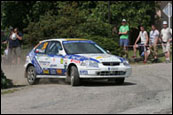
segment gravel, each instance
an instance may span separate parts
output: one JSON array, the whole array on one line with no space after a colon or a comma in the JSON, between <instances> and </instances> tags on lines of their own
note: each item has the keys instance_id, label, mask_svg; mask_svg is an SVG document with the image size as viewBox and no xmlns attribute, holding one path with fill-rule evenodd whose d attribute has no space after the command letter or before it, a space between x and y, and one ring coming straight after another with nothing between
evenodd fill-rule
<instances>
[{"instance_id":1,"label":"gravel","mask_svg":"<svg viewBox=\"0 0 173 115\"><path fill-rule=\"evenodd\" d=\"M43 114L50 113L56 113L61 114L65 113L67 114L71 113L92 114L111 114L116 113L124 114L122 113L150 114L154 113L157 114L161 113L163 114L172 113L172 63L167 64L163 63L158 64L132 65L133 71L132 76L126 79L124 85L116 85L111 82L103 81L87 81L83 82L81 86L77 87L72 87L61 80L56 80L52 83L47 80L42 80L40 84L32 86L28 86L26 80L23 76L24 72L23 66L11 66L2 65L2 68L6 74L9 79L12 79L15 84L23 86L18 88L21 89L13 93L5 94L1 94L1 114L10 113L8 114L35 113Z\"/></svg>"}]
</instances>

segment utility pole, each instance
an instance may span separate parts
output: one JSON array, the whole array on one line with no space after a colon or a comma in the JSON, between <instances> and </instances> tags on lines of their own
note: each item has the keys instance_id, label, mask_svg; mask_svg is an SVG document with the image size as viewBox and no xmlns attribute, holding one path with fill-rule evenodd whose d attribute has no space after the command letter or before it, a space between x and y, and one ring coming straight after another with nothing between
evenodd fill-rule
<instances>
[{"instance_id":1,"label":"utility pole","mask_svg":"<svg viewBox=\"0 0 173 115\"><path fill-rule=\"evenodd\" d=\"M169 15L168 16L169 28L171 28L171 23L172 11L172 5L169 1L168 6L168 13Z\"/></svg>"}]
</instances>

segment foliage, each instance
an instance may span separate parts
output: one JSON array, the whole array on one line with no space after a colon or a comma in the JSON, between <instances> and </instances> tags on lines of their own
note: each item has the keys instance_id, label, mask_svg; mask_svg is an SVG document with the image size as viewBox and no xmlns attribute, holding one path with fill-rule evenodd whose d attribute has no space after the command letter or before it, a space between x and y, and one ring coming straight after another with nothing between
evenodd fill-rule
<instances>
[{"instance_id":1,"label":"foliage","mask_svg":"<svg viewBox=\"0 0 173 115\"><path fill-rule=\"evenodd\" d=\"M6 78L6 75L5 77L3 70L2 72L2 67L1 69L1 89L4 88L6 88L12 85L12 81ZM2 43L6 38L5 37L2 31L1 30L1 55L2 55L4 51L6 46L3 44Z\"/></svg>"},{"instance_id":2,"label":"foliage","mask_svg":"<svg viewBox=\"0 0 173 115\"><path fill-rule=\"evenodd\" d=\"M115 2L114 5L111 5L112 20L116 20L117 21L113 22L119 26L120 26L121 19L124 18L128 20L127 21L129 24L131 28L138 28L139 25L150 26L151 23L154 23L154 20L152 18L154 17L155 11L156 10L152 10L156 8L154 0L153 2L149 1L134 1L136 2L132 1L127 2L119 1L117 2ZM121 17L123 18L119 18L120 17Z\"/></svg>"},{"instance_id":3,"label":"foliage","mask_svg":"<svg viewBox=\"0 0 173 115\"><path fill-rule=\"evenodd\" d=\"M130 28L130 43L133 44L138 34L139 25L144 25L148 32L150 28L150 25L154 23L155 19L155 8L158 7L155 1L110 1L110 13L111 21L109 24L108 17L108 1L27 1L29 2L23 1L1 1L1 29L6 30L11 26L14 27L18 27L20 31L24 32L24 40L23 44L25 47L32 46L36 44L41 40L53 38L85 38L90 39L94 41L100 45L105 49L111 51L111 53L119 55L122 54L122 49L118 45L119 41L119 37L116 32L113 36L112 31L113 27L119 28L121 24L121 20L124 18L126 19ZM1 69L1 76L1 86L3 83L6 87L6 79ZM4 48L3 50L1 46L1 52L3 52Z\"/></svg>"},{"instance_id":4,"label":"foliage","mask_svg":"<svg viewBox=\"0 0 173 115\"><path fill-rule=\"evenodd\" d=\"M1 89L7 88L11 86L12 86L12 81L8 79L7 79L2 70L1 68Z\"/></svg>"},{"instance_id":5,"label":"foliage","mask_svg":"<svg viewBox=\"0 0 173 115\"><path fill-rule=\"evenodd\" d=\"M1 7L2 11L1 15L2 19L2 28L4 29L6 27L10 27L10 26L14 27L18 27L20 29L25 28L27 26L28 22L26 19L27 19L27 15L25 14L29 14L29 10L33 3L34 2L27 2L11 1L1 1Z\"/></svg>"},{"instance_id":6,"label":"foliage","mask_svg":"<svg viewBox=\"0 0 173 115\"><path fill-rule=\"evenodd\" d=\"M115 40L111 38L101 37L103 36L87 36L86 38L90 40L92 40L97 43L97 44L101 46L106 50L110 51L112 54L117 55L121 55L123 53L121 48L119 48L119 46Z\"/></svg>"},{"instance_id":7,"label":"foliage","mask_svg":"<svg viewBox=\"0 0 173 115\"><path fill-rule=\"evenodd\" d=\"M68 38L66 37L75 38L91 38L97 42L97 38L104 38L110 42L102 42L101 45L103 47L107 46L106 48L113 47L112 52L116 49L120 50L118 46L119 39L118 34L112 35L112 29L114 26L118 29L121 25L121 21L124 17L126 19L130 28L130 43L132 44L135 40L137 36L138 32L137 31L140 25L144 25L146 28L146 30L149 30L152 23L154 23L155 7L156 9L156 2L152 1L110 1L110 7L111 23L108 22L108 1L55 1L51 2L47 1L43 1L21 2L17 1L13 2L3 2L1 15L2 17L2 27L16 26L23 30L24 34L24 45L34 45L38 43L38 41L51 38ZM116 43L115 44L114 48L112 43Z\"/></svg>"},{"instance_id":8,"label":"foliage","mask_svg":"<svg viewBox=\"0 0 173 115\"><path fill-rule=\"evenodd\" d=\"M57 12L62 15L54 15L53 11L52 13L51 11L46 13L45 15L41 16L39 21L35 23L33 22L31 22L25 30L27 33L24 38L28 41L26 42L32 43L37 42L44 39L56 37L57 38L68 38L66 37L75 38L82 37L82 38L89 35L98 35L104 37L110 37L111 33L111 25L106 23L102 21L98 21L91 17L89 18L86 17L86 14L89 15L84 9L84 11L80 11L79 7L78 9L77 6L78 4L74 2L71 4L64 4L62 5L66 5Z\"/></svg>"}]
</instances>

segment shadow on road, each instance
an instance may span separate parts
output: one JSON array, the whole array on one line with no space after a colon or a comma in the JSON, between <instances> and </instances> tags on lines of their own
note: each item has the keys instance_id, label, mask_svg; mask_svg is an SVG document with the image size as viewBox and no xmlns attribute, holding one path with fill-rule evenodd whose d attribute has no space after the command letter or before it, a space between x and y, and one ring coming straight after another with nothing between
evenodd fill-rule
<instances>
[{"instance_id":1,"label":"shadow on road","mask_svg":"<svg viewBox=\"0 0 173 115\"><path fill-rule=\"evenodd\" d=\"M105 86L127 86L136 85L136 83L128 82L124 82L124 84L120 85L118 85L114 82L108 81L82 81L81 87L82 86L93 87L94 86L98 87Z\"/></svg>"},{"instance_id":2,"label":"shadow on road","mask_svg":"<svg viewBox=\"0 0 173 115\"><path fill-rule=\"evenodd\" d=\"M44 85L42 84L49 84L47 85L52 84L59 84L68 85L68 83L66 83L64 79L56 79L50 78L52 79L40 79L38 86L40 84Z\"/></svg>"},{"instance_id":3,"label":"shadow on road","mask_svg":"<svg viewBox=\"0 0 173 115\"><path fill-rule=\"evenodd\" d=\"M125 86L138 85L136 83L128 82L124 82L124 84L122 85L117 85L115 82L103 80L85 80L81 81L81 82L80 86L78 86L79 88L81 86L88 87L94 87L92 86L96 87L109 86ZM44 79L40 80L40 81L38 85L40 84L41 85L45 84L46 85L52 84L71 85L67 83L66 84L65 80L55 79Z\"/></svg>"},{"instance_id":4,"label":"shadow on road","mask_svg":"<svg viewBox=\"0 0 173 115\"><path fill-rule=\"evenodd\" d=\"M20 88L28 86L29 85L14 85L13 88Z\"/></svg>"},{"instance_id":5,"label":"shadow on road","mask_svg":"<svg viewBox=\"0 0 173 115\"><path fill-rule=\"evenodd\" d=\"M16 88L23 88L29 86L27 85L11 85L8 87L3 89L7 89Z\"/></svg>"}]
</instances>

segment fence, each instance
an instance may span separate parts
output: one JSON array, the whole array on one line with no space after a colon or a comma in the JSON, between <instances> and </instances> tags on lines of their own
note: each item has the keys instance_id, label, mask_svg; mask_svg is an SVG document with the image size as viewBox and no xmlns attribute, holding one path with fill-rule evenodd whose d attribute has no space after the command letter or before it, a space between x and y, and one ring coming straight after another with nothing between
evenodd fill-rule
<instances>
[{"instance_id":1,"label":"fence","mask_svg":"<svg viewBox=\"0 0 173 115\"><path fill-rule=\"evenodd\" d=\"M128 45L129 50L128 51L129 59L127 59L131 62L137 62L145 60L144 59L144 58L139 55L139 51L137 49L137 58L134 59L132 58L133 54L133 45ZM162 48L162 44L157 44L157 51L158 55L156 56L159 58L163 58L159 60L162 61L160 62L164 61L165 55L163 52ZM154 58L153 50L150 49L150 51L151 51L149 56L148 59L150 61L152 61ZM172 42L170 45L170 54L172 60ZM138 46L143 46L141 45L140 45Z\"/></svg>"}]
</instances>

